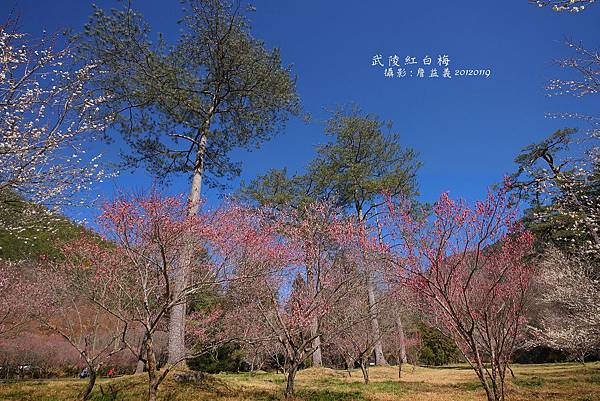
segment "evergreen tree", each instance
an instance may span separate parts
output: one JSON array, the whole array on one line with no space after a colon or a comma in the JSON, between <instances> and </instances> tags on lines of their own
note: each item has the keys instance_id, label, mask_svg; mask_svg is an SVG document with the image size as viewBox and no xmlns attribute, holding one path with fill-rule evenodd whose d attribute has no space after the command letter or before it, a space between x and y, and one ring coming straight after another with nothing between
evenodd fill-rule
<instances>
[{"instance_id":1,"label":"evergreen tree","mask_svg":"<svg viewBox=\"0 0 600 401\"><path fill-rule=\"evenodd\" d=\"M150 40L151 29L141 15L128 7L107 13L97 7L86 26L79 51L80 57L97 61L105 72L96 80L96 86L107 98L107 112L120 114L118 129L130 149L124 153L124 165L131 167L143 166L158 179L167 181L175 175L183 174L191 179L189 216L198 213L202 182L217 186L220 178L239 175L240 166L229 158L230 151L236 148L249 149L257 147L284 126L289 114L298 112L299 104L291 68L282 65L278 49L268 50L264 43L251 36L248 20L240 10L240 4L231 4L224 0L190 0L185 3L182 33L170 46L162 37L155 43ZM171 312L169 334L169 362L175 363L184 359L185 305L178 305ZM192 256L190 251L182 253L181 268L173 289L175 294L181 292L188 280L188 266Z\"/></svg>"},{"instance_id":2,"label":"evergreen tree","mask_svg":"<svg viewBox=\"0 0 600 401\"><path fill-rule=\"evenodd\" d=\"M378 116L362 112L356 105L346 107L338 107L326 122L325 133L331 139L325 144L317 148L317 155L310 163L306 174L288 176L286 169L270 171L254 180L248 185L241 188L242 195L261 204L279 208L296 207L316 199L333 201L340 207L356 216L357 224L369 224L372 217L376 215L377 207L383 204L382 194L412 196L416 194L416 172L420 164L414 151L401 145L399 134L392 131L392 122L381 120ZM376 273L366 269L365 276L367 283L369 304L371 309L371 325L375 338L380 338L377 314ZM378 364L386 364L381 341L377 341L375 348L376 360ZM319 361L312 362L320 365Z\"/></svg>"}]
</instances>

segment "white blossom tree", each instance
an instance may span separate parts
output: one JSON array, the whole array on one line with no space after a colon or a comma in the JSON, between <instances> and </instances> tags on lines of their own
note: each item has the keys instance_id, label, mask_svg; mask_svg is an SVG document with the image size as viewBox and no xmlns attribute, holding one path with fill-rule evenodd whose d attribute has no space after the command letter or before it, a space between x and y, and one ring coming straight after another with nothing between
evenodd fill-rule
<instances>
[{"instance_id":1,"label":"white blossom tree","mask_svg":"<svg viewBox=\"0 0 600 401\"><path fill-rule=\"evenodd\" d=\"M561 12L572 12L577 13L585 10L587 5L592 4L596 1L594 0L530 0L530 4L531 3L535 4L540 7L551 7L554 11Z\"/></svg>"},{"instance_id":2,"label":"white blossom tree","mask_svg":"<svg viewBox=\"0 0 600 401\"><path fill-rule=\"evenodd\" d=\"M99 164L99 156L87 156L85 148L108 123L109 117L100 115L99 107L105 98L91 96L88 87L91 77L98 73L95 64L78 65L73 60L69 46L60 48L57 37L47 36L37 41L25 34L17 31L15 22L10 21L0 27L0 189L2 210L25 206L28 201L46 206L46 208L29 208L31 214L77 203L76 193L91 187L93 183L107 175ZM14 220L2 218L3 227L13 233L23 232L23 220L14 226Z\"/></svg>"},{"instance_id":3,"label":"white blossom tree","mask_svg":"<svg viewBox=\"0 0 600 401\"><path fill-rule=\"evenodd\" d=\"M526 147L516 160L520 167L516 187L523 191L531 206L527 219L529 227L536 233L540 261L537 282L539 297L539 311L530 328L531 339L524 346L547 346L559 350L582 362L588 354L598 349L600 321L597 316L600 309L599 275L600 247L600 146L600 117L576 112L548 113L551 118L575 119L585 127L580 134L574 129L559 130L540 142ZM573 96L579 98L597 96L600 92L600 54L598 50L587 48L581 43L567 40L566 44L574 52L568 57L556 60L555 64L565 71L564 78L551 79L546 87L549 96ZM571 0L567 1L536 1L540 6L551 5L557 11L580 12L593 1Z\"/></svg>"},{"instance_id":4,"label":"white blossom tree","mask_svg":"<svg viewBox=\"0 0 600 401\"><path fill-rule=\"evenodd\" d=\"M519 169L514 187L519 189L524 197L528 198L532 208L530 217L533 230L540 234L540 227L549 233L550 238L553 242L558 241L568 248L577 247L577 253L582 252L588 255L597 255L600 250L600 201L598 195L600 165L597 138L587 137L581 140L572 128L557 131L542 141L525 147L516 159Z\"/></svg>"},{"instance_id":5,"label":"white blossom tree","mask_svg":"<svg viewBox=\"0 0 600 401\"><path fill-rule=\"evenodd\" d=\"M600 54L597 49L586 48L581 42L576 42L572 40L567 40L566 45L575 53L569 57L554 61L560 67L575 72L577 76L569 79L551 79L546 88L549 92L549 96L564 95L571 95L579 97L598 94L600 91Z\"/></svg>"},{"instance_id":6,"label":"white blossom tree","mask_svg":"<svg viewBox=\"0 0 600 401\"><path fill-rule=\"evenodd\" d=\"M540 271L536 280L539 287L538 303L542 306L537 324L531 326L532 339L528 342L528 346L547 346L561 351L573 358L583 363L588 355L600 348L600 280L597 269L588 257L570 255L556 248L552 247L544 253L540 265Z\"/></svg>"}]
</instances>

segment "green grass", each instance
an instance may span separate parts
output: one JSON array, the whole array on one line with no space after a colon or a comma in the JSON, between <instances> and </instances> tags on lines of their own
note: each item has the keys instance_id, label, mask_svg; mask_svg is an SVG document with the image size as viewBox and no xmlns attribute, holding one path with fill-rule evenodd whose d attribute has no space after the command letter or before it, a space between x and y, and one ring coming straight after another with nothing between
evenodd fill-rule
<instances>
[{"instance_id":1,"label":"green grass","mask_svg":"<svg viewBox=\"0 0 600 401\"><path fill-rule=\"evenodd\" d=\"M520 378L518 377L513 380L513 383L519 386L524 387L532 388L535 387L541 387L544 383L544 378L536 376L529 376L531 377L526 377Z\"/></svg>"},{"instance_id":2,"label":"green grass","mask_svg":"<svg viewBox=\"0 0 600 401\"><path fill-rule=\"evenodd\" d=\"M334 391L327 389L320 390L312 389L305 389L297 392L297 398L308 401L368 401L368 399L363 396L362 392L358 391L351 392L341 391Z\"/></svg>"},{"instance_id":3,"label":"green grass","mask_svg":"<svg viewBox=\"0 0 600 401\"><path fill-rule=\"evenodd\" d=\"M485 396L473 372L462 365L442 368L427 368L405 369L401 380L397 380L397 370L393 367L377 367L370 370L371 384L363 384L360 371L354 371L350 377L347 372L321 368L304 370L298 373L296 387L296 399L308 401L475 401L485 400ZM600 364L551 364L547 365L513 365L516 377L507 381L508 401L527 401L532 400L555 401L600 401ZM255 373L225 374L214 375L214 380L200 384L177 384L168 377L159 390L159 401L282 401L285 382L282 374L262 372ZM85 381L74 379L59 380L32 380L0 382L0 401L53 401L76 400L80 391L85 385ZM146 375L134 375L111 379L100 379L92 395L91 401L125 401L144 400L146 391Z\"/></svg>"}]
</instances>

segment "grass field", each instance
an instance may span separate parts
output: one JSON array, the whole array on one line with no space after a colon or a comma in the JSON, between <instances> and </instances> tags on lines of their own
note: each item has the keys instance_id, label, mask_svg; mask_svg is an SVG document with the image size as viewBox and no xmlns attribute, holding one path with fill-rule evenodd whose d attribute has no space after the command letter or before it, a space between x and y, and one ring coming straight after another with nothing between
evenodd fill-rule
<instances>
[{"instance_id":1,"label":"grass field","mask_svg":"<svg viewBox=\"0 0 600 401\"><path fill-rule=\"evenodd\" d=\"M485 396L472 371L465 366L437 368L417 368L413 374L410 367L406 367L402 380L398 381L396 368L378 367L371 369L371 384L364 385L359 371L355 371L350 378L346 372L327 369L308 369L300 372L297 377L297 399L311 401L367 401L371 400L458 401L484 400ZM600 401L600 363L583 366L579 364L517 365L513 367L516 377L508 383L508 401L540 400L547 401L562 400L585 401ZM252 400L271 401L283 399L284 375L271 373L242 374L218 374L201 384L177 384L168 377L159 391L159 399L166 401L231 401ZM53 401L76 399L79 391L85 384L84 380L68 379L64 380L37 380L0 382L0 400ZM92 400L100 401L119 400L142 400L145 390L145 375L136 375L110 379L100 379L92 395Z\"/></svg>"}]
</instances>

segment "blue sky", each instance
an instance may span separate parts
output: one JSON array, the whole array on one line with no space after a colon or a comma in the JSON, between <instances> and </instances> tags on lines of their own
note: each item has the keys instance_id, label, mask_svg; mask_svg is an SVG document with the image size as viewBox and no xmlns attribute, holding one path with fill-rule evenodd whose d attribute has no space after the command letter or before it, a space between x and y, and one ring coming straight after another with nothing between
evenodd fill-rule
<instances>
[{"instance_id":1,"label":"blue sky","mask_svg":"<svg viewBox=\"0 0 600 401\"><path fill-rule=\"evenodd\" d=\"M566 126L579 126L579 122L545 118L545 112L577 111L598 114L597 99L549 98L545 95L545 82L564 73L551 61L570 54L564 43L565 37L584 42L587 47L598 48L600 35L600 5L593 5L581 14L558 13L530 5L527 0L403 1L370 1L346 0L314 1L256 0L256 12L251 14L255 36L265 41L268 47L280 46L284 63L292 64L304 109L312 115L312 123L291 120L284 132L254 152L234 152L234 158L243 162L242 178L248 180L274 167L288 166L290 171L300 171L314 155L314 146L324 142L322 122L327 115L323 110L341 103L356 102L366 111L393 121L404 145L415 148L423 165L419 173L421 199L432 201L444 190L471 200L482 196L488 186L514 170L514 158L522 147ZM21 17L22 30L36 37L44 29L53 33L69 26L76 30L83 25L91 11L91 3L84 0L2 0L0 10L5 17L14 9ZM382 61L387 67L388 57L397 53L403 65L405 56L415 57L422 65L422 58L428 54L436 65L438 55L448 55L452 74L457 69L490 69L490 77L414 78L385 78L383 67L372 67L372 56L383 55ZM175 39L180 8L178 1L140 0L132 2L148 19L154 30ZM115 188L142 188L151 182L143 171L126 173L98 188L101 195L110 197ZM173 184L169 191L187 191L187 181L183 178ZM95 3L104 8L118 6L118 2L101 0ZM237 188L238 180L228 183L229 192ZM213 191L206 194L214 200L222 193Z\"/></svg>"}]
</instances>

